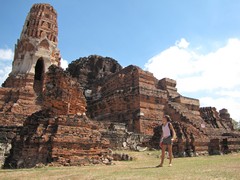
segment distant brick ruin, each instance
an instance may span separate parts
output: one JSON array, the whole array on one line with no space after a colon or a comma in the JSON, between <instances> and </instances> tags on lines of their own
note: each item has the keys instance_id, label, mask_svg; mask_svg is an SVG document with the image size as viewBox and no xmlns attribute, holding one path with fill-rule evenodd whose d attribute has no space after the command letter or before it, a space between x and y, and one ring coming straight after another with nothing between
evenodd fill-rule
<instances>
[{"instance_id":1,"label":"distant brick ruin","mask_svg":"<svg viewBox=\"0 0 240 180\"><path fill-rule=\"evenodd\" d=\"M226 108L218 111L213 107L200 107L199 100L182 96L177 90L176 81L168 78L157 80L153 74L133 65L124 68L113 58L94 55L78 59L71 62L65 72L60 66L60 53L57 47L57 36L58 32L57 21L57 13L50 4L34 4L27 17L19 40L16 45L12 71L0 89L0 167L7 168L25 168L34 167L40 164L49 165L82 165L103 163L110 164L113 158L110 149L127 149L138 150L145 146L151 149L159 149L158 144L161 131L159 129L164 114L171 115L172 123L177 133L177 141L173 144L174 157L193 156L199 154L214 154L227 153L240 150L240 133L234 130L231 117Z\"/></svg>"}]
</instances>

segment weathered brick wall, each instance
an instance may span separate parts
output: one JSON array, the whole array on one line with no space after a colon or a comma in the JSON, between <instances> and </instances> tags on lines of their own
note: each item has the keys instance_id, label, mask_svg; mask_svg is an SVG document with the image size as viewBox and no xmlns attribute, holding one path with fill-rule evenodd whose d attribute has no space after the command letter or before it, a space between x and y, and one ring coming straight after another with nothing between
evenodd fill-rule
<instances>
[{"instance_id":1,"label":"weathered brick wall","mask_svg":"<svg viewBox=\"0 0 240 180\"><path fill-rule=\"evenodd\" d=\"M16 126L12 125L14 126L1 125L0 128L0 168L2 168L5 162L5 159L10 155L10 151L12 148L12 140L15 138L17 133L19 133L22 127Z\"/></svg>"},{"instance_id":2,"label":"weathered brick wall","mask_svg":"<svg viewBox=\"0 0 240 180\"><path fill-rule=\"evenodd\" d=\"M199 111L200 103L198 99L197 99L186 97L179 95L179 96L174 98L173 100L174 102L178 102L180 104L184 104L190 111L194 111L195 112L199 115L200 114Z\"/></svg>"},{"instance_id":3,"label":"weathered brick wall","mask_svg":"<svg viewBox=\"0 0 240 180\"><path fill-rule=\"evenodd\" d=\"M2 87L15 88L26 88L33 87L34 79L34 74L30 73L28 74L18 74L17 76L13 75L10 74L8 78L6 79L2 85Z\"/></svg>"},{"instance_id":4,"label":"weathered brick wall","mask_svg":"<svg viewBox=\"0 0 240 180\"><path fill-rule=\"evenodd\" d=\"M139 76L139 82L140 102L140 110L139 117L140 127L139 132L148 135L153 135L154 128L160 124L163 116L164 116L164 109L168 99L167 91L159 89L158 90L158 84L157 86L158 81L153 75L153 74L140 69L138 70Z\"/></svg>"},{"instance_id":5,"label":"weathered brick wall","mask_svg":"<svg viewBox=\"0 0 240 180\"><path fill-rule=\"evenodd\" d=\"M33 87L34 81L34 75L32 74L26 74L22 75L14 76L10 75L3 84L3 88L0 88L0 111L4 113L6 112L11 113L17 114L30 115L35 112L41 109L41 103L38 99L38 97L34 91Z\"/></svg>"},{"instance_id":6,"label":"weathered brick wall","mask_svg":"<svg viewBox=\"0 0 240 180\"><path fill-rule=\"evenodd\" d=\"M28 116L26 115L20 114L16 114L9 112L0 112L0 126L7 126L11 127L12 126L16 126L20 127L24 125L23 124L25 120Z\"/></svg>"},{"instance_id":7,"label":"weathered brick wall","mask_svg":"<svg viewBox=\"0 0 240 180\"><path fill-rule=\"evenodd\" d=\"M176 156L184 156L184 154L188 156L190 156L196 152L202 152L200 153L208 152L208 145L210 140L209 139L206 131L205 124L204 120L201 117L199 111L192 110L196 108L189 109L190 105L182 104L178 102L174 102L168 101L168 105L166 107L165 112L171 117L172 121L172 123L176 132L177 137L177 141L175 144L174 148L174 152ZM193 106L195 106L194 103Z\"/></svg>"},{"instance_id":8,"label":"weathered brick wall","mask_svg":"<svg viewBox=\"0 0 240 180\"><path fill-rule=\"evenodd\" d=\"M49 69L48 73L46 75L46 81L44 90L43 95L43 105L45 109L51 108L55 113L56 114L62 115L71 114L82 114L86 112L86 101L79 83L60 68L56 66L52 65Z\"/></svg>"},{"instance_id":9,"label":"weathered brick wall","mask_svg":"<svg viewBox=\"0 0 240 180\"><path fill-rule=\"evenodd\" d=\"M53 140L52 144L53 150L52 148L52 153L53 163L61 165L85 165L89 164L102 163L104 159L110 157L109 150L108 152L109 142L107 139L103 138L99 130L102 126L97 122L90 121L86 116L75 116L69 117L60 116L57 120L58 128Z\"/></svg>"},{"instance_id":10,"label":"weathered brick wall","mask_svg":"<svg viewBox=\"0 0 240 180\"><path fill-rule=\"evenodd\" d=\"M30 116L25 122L23 128L16 137L12 145L13 149L10 155L5 162L5 167L10 168L28 168L33 167L39 164L66 165L83 165L95 163L101 163L106 159L111 160L110 155L108 150L109 142L107 139L102 138L100 131L101 125L97 122L90 121L86 116L71 115L65 116L57 116L53 113L49 111L41 111Z\"/></svg>"},{"instance_id":11,"label":"weathered brick wall","mask_svg":"<svg viewBox=\"0 0 240 180\"><path fill-rule=\"evenodd\" d=\"M52 161L52 143L49 139L54 131L54 127L51 125L45 127L46 123L40 124L36 131L34 122L23 124L26 119L26 116L42 109L44 104L44 108L49 108L53 110L55 114L84 114L86 110L86 102L79 84L71 77L65 73L64 73L62 69L53 66L46 76L46 84L44 93L37 96L33 88L33 80L20 79L20 81L13 81L11 82L9 77L7 84L15 88L1 88L0 93L1 111L0 124L6 126L6 130L14 126L24 127L24 135L29 138L23 143L23 135L14 133L10 136L8 142L2 142L2 149L3 153L1 157L2 161L6 160L5 166L10 167L32 167L39 163L43 163L45 164ZM40 138L38 133L43 131L46 132L45 136ZM9 153L9 147L12 148L13 154L6 159ZM45 119L46 122L51 121L51 119ZM27 130L33 128L32 132ZM3 129L1 133L5 132ZM17 143L12 142L13 140ZM34 145L36 143L36 148Z\"/></svg>"},{"instance_id":12,"label":"weathered brick wall","mask_svg":"<svg viewBox=\"0 0 240 180\"><path fill-rule=\"evenodd\" d=\"M102 136L107 139L108 139L110 143L109 146L111 149L116 150L123 149L138 150L139 147L146 146L150 147L149 144L150 146L149 142L152 136L150 135L148 136L144 134L140 133L134 133L130 131L128 131L125 123L111 122L106 122L102 123L104 124L106 128L103 128L101 131Z\"/></svg>"},{"instance_id":13,"label":"weathered brick wall","mask_svg":"<svg viewBox=\"0 0 240 180\"><path fill-rule=\"evenodd\" d=\"M134 131L134 122L138 117L140 103L140 99L138 85L138 74L137 70L134 66L130 66L117 73L113 74L103 85L100 90L96 92L92 92L92 96L88 103L88 110L87 112L90 117L97 120L101 120L126 123L126 124L130 130Z\"/></svg>"},{"instance_id":14,"label":"weathered brick wall","mask_svg":"<svg viewBox=\"0 0 240 180\"><path fill-rule=\"evenodd\" d=\"M233 121L232 123L233 119L229 116L231 115L229 114L227 109L224 108L219 111L219 115L223 123L224 123L232 130L234 130Z\"/></svg>"},{"instance_id":15,"label":"weathered brick wall","mask_svg":"<svg viewBox=\"0 0 240 180\"><path fill-rule=\"evenodd\" d=\"M215 107L202 107L204 108L200 108L200 112L201 116L205 121L211 128L209 130L209 135L212 136L220 136L224 133L229 132L233 130L233 125L230 118L226 119L221 118L219 113L217 111Z\"/></svg>"},{"instance_id":16,"label":"weathered brick wall","mask_svg":"<svg viewBox=\"0 0 240 180\"><path fill-rule=\"evenodd\" d=\"M112 75L107 79L106 79L104 84L98 90L92 92L91 100L88 101L88 113L90 117L95 119L100 120L115 122L121 122L125 123L129 131L152 135L154 127L157 125L163 116L164 112L164 105L167 101L167 92L156 88L158 82L156 78L151 73L144 71L137 67L131 65Z\"/></svg>"},{"instance_id":17,"label":"weathered brick wall","mask_svg":"<svg viewBox=\"0 0 240 180\"><path fill-rule=\"evenodd\" d=\"M103 83L104 85L104 80L106 77L119 71L123 68L122 67L117 61L112 58L108 57L104 57L96 55L91 55L87 57L83 57L71 62L66 70L68 72L69 72L72 77L77 78L78 81L85 91L86 90L91 90L95 91L98 86L102 86Z\"/></svg>"},{"instance_id":18,"label":"weathered brick wall","mask_svg":"<svg viewBox=\"0 0 240 180\"><path fill-rule=\"evenodd\" d=\"M107 79L106 79L104 84L98 90L92 92L91 100L88 101L88 113L90 117L99 120L106 120L114 122L124 122L128 128L129 131L132 131L145 134L152 135L154 127L157 125L163 116L164 112L164 106L167 101L167 92L156 88L157 86L158 80L150 73L142 70L136 66L131 65L112 75Z\"/></svg>"},{"instance_id":19,"label":"weathered brick wall","mask_svg":"<svg viewBox=\"0 0 240 180\"><path fill-rule=\"evenodd\" d=\"M240 148L240 134L239 132L238 137L234 137L236 138L232 137L226 138L225 141L222 141L222 146L225 147L226 153L233 152L239 152Z\"/></svg>"},{"instance_id":20,"label":"weathered brick wall","mask_svg":"<svg viewBox=\"0 0 240 180\"><path fill-rule=\"evenodd\" d=\"M0 110L3 112L7 111L11 106L12 105L8 105L10 107L7 107L7 104L10 100L11 97L10 94L12 90L11 88L0 88Z\"/></svg>"},{"instance_id":21,"label":"weathered brick wall","mask_svg":"<svg viewBox=\"0 0 240 180\"><path fill-rule=\"evenodd\" d=\"M169 114L173 121L179 122L183 126L188 127L187 130L188 130L187 135L189 136L192 132L194 136L200 139L203 138L205 138L207 135L205 131L205 128L203 128L203 125L205 125L205 122L201 117L198 111L189 110L188 107L183 104L182 104L175 102L168 102L168 106L166 106L166 110L167 114Z\"/></svg>"},{"instance_id":22,"label":"weathered brick wall","mask_svg":"<svg viewBox=\"0 0 240 180\"><path fill-rule=\"evenodd\" d=\"M172 79L168 78L164 78L158 81L158 88L164 90L166 90L168 94L169 98L174 98L179 96L180 95L177 91L176 85L176 81Z\"/></svg>"}]
</instances>

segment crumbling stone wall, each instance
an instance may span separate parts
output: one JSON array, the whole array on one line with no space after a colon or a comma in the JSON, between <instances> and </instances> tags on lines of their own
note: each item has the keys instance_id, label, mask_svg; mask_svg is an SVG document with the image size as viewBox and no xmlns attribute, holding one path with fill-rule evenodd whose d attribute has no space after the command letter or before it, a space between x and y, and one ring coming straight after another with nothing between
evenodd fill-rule
<instances>
[{"instance_id":1,"label":"crumbling stone wall","mask_svg":"<svg viewBox=\"0 0 240 180\"><path fill-rule=\"evenodd\" d=\"M4 113L22 114L26 115L30 115L35 112L41 109L41 103L33 89L33 76L29 75L25 75L27 76L23 76L16 78L9 77L3 84L4 88L0 88L0 111Z\"/></svg>"},{"instance_id":2,"label":"crumbling stone wall","mask_svg":"<svg viewBox=\"0 0 240 180\"><path fill-rule=\"evenodd\" d=\"M103 137L109 140L110 143L108 147L114 150L130 150L139 151L140 148L146 147L150 147L149 142L152 136L150 134L149 136L141 133L133 133L132 131L128 131L127 127L126 127L125 123L111 122L109 122L108 128L105 128L102 129L101 133ZM104 122L105 126L106 127L106 121L105 123Z\"/></svg>"},{"instance_id":3,"label":"crumbling stone wall","mask_svg":"<svg viewBox=\"0 0 240 180\"><path fill-rule=\"evenodd\" d=\"M140 96L139 98L138 83L137 73L137 69L133 66L127 67L129 68L124 68L121 72L111 75L100 88L93 88L91 95L88 99L87 114L92 118L101 121L107 121L125 123L128 128L133 130L132 127L134 124L137 117L138 119Z\"/></svg>"},{"instance_id":4,"label":"crumbling stone wall","mask_svg":"<svg viewBox=\"0 0 240 180\"><path fill-rule=\"evenodd\" d=\"M156 80L151 73L146 72L142 70L136 66L131 65L114 74L110 76L105 80L104 84L100 87L95 89L92 93L88 101L87 108L88 109L87 113L91 118L102 121L109 121L114 122L125 123L128 130L138 133L148 134L152 134L154 125L158 124L159 120L163 115L163 110L164 106L163 103L166 103L167 95L162 91L156 89Z\"/></svg>"},{"instance_id":5,"label":"crumbling stone wall","mask_svg":"<svg viewBox=\"0 0 240 180\"><path fill-rule=\"evenodd\" d=\"M192 155L197 152L201 152L205 154L209 151L210 138L216 138L216 136L211 136L211 125L207 123L200 113L199 100L182 96L177 92L176 81L168 78L157 80L152 73L146 72L136 66L131 65L114 73L109 73L109 76L104 76L104 79L97 80L88 87L89 93L85 93L87 100L87 115L92 118L105 123L107 129L111 123L122 123L125 127L127 131L148 135L153 135L155 127L161 125L161 121L164 114L169 114L173 120L173 124L177 132L178 140L174 146L175 155L177 156ZM121 148L125 134L114 133L108 138L117 139ZM78 67L79 77L85 76L79 65ZM95 67L97 63L92 63L93 68L88 68L88 73L90 73L92 69L99 69ZM155 144L155 148L158 143L150 142L151 145ZM123 138L114 138L114 136L118 136ZM94 74L99 78L98 74ZM222 136L219 132L218 136ZM218 130L215 130L215 135ZM208 118L211 119L210 115Z\"/></svg>"},{"instance_id":6,"label":"crumbling stone wall","mask_svg":"<svg viewBox=\"0 0 240 180\"><path fill-rule=\"evenodd\" d=\"M87 115L92 118L102 121L107 121L124 123L129 131L139 132L146 134L152 134L154 125L155 127L163 115L164 104L167 100L167 92L156 88L158 80L150 73L142 70L136 66L129 66L121 70L121 67L112 60L107 59L106 62L102 63L102 58L98 56L90 56L90 57L78 60L74 62L69 66L68 70L73 76L78 78L78 82L80 82L84 85L85 91L85 95L87 99ZM89 74L93 74L97 77L93 80L87 81ZM88 68L89 64L91 64L92 68ZM115 68L115 72L111 70ZM103 64L105 65L98 65Z\"/></svg>"},{"instance_id":7,"label":"crumbling stone wall","mask_svg":"<svg viewBox=\"0 0 240 180\"><path fill-rule=\"evenodd\" d=\"M106 158L110 163L111 159L110 153L108 150L109 140L102 138L101 134L98 130L102 127L99 123L88 120L87 116L69 115L56 116L53 112L46 110L35 113L28 117L24 124L23 128L13 141L12 145L13 147L10 156L6 159L4 167L9 168L28 168L33 167L39 164L66 165L85 165L95 163L101 163L106 162Z\"/></svg>"},{"instance_id":8,"label":"crumbling stone wall","mask_svg":"<svg viewBox=\"0 0 240 180\"><path fill-rule=\"evenodd\" d=\"M220 136L224 133L229 132L233 130L233 125L229 116L228 115L226 119L223 119L224 115L223 114L221 118L219 111L218 113L215 107L203 107L199 109L202 117L208 126L212 128L208 128L209 133L208 131L209 136L211 136L215 137ZM225 113L227 113L227 110L224 110Z\"/></svg>"},{"instance_id":9,"label":"crumbling stone wall","mask_svg":"<svg viewBox=\"0 0 240 180\"><path fill-rule=\"evenodd\" d=\"M231 115L229 114L227 109L224 108L219 111L219 115L221 119L221 122L226 124L228 128L229 126L230 130L234 130L233 121L232 123L233 119L229 116Z\"/></svg>"},{"instance_id":10,"label":"crumbling stone wall","mask_svg":"<svg viewBox=\"0 0 240 180\"><path fill-rule=\"evenodd\" d=\"M177 91L176 84L177 84L175 80L168 78L164 78L158 81L158 88L163 90L167 91L168 96L170 99L178 97L180 95Z\"/></svg>"},{"instance_id":11,"label":"crumbling stone wall","mask_svg":"<svg viewBox=\"0 0 240 180\"><path fill-rule=\"evenodd\" d=\"M4 167L9 168L26 168L33 167L39 164L66 165L81 165L95 163L111 163L112 158L110 152L108 152L109 142L107 139L102 138L99 129L101 127L98 122L94 122L90 120L85 116L86 108L86 101L83 93L82 88L78 82L62 69L53 65L49 67L49 71L45 75L45 86L41 98L41 108L45 110L33 114L26 119L26 116L23 116L20 126L22 130L13 134L8 142L2 142L5 149L9 146L10 141L12 149L10 155L8 151L4 150L4 155L1 159L6 159ZM6 123L6 128L9 128L10 123L16 124L21 116L16 117L14 113L9 113L3 112L4 118L1 118L1 123Z\"/></svg>"},{"instance_id":12,"label":"crumbling stone wall","mask_svg":"<svg viewBox=\"0 0 240 180\"><path fill-rule=\"evenodd\" d=\"M94 91L101 87L104 83L104 81L106 77L119 71L123 68L122 67L115 59L108 57L104 57L96 55L91 55L87 57L83 57L71 62L66 70L68 72L69 72L72 77L77 78L78 81L83 88L86 92L86 96L92 91Z\"/></svg>"},{"instance_id":13,"label":"crumbling stone wall","mask_svg":"<svg viewBox=\"0 0 240 180\"><path fill-rule=\"evenodd\" d=\"M139 68L138 70L139 82L140 103L139 116L139 122L140 128L139 132L140 132L147 135L153 135L153 131L155 127L159 125L159 122L160 124L163 116L164 116L164 112L165 106L167 102L168 96L166 91L158 87L158 80L154 77L152 73L143 70Z\"/></svg>"},{"instance_id":14,"label":"crumbling stone wall","mask_svg":"<svg viewBox=\"0 0 240 180\"><path fill-rule=\"evenodd\" d=\"M43 104L44 108L51 108L54 113L57 114L61 115L72 114L84 114L86 111L86 100L83 94L82 88L81 88L80 84L67 73L63 71L63 69L53 65L51 65L48 72L46 75L46 79L45 88L43 94Z\"/></svg>"},{"instance_id":15,"label":"crumbling stone wall","mask_svg":"<svg viewBox=\"0 0 240 180\"><path fill-rule=\"evenodd\" d=\"M19 133L22 127L16 126L2 126L1 124L0 129L0 168L2 168L5 162L5 159L10 155L10 151L12 148L12 146L13 140L17 133Z\"/></svg>"}]
</instances>

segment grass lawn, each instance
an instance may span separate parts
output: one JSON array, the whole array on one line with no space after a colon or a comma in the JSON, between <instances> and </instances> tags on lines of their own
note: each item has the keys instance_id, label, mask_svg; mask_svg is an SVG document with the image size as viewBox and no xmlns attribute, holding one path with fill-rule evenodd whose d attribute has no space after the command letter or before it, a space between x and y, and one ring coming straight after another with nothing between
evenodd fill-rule
<instances>
[{"instance_id":1,"label":"grass lawn","mask_svg":"<svg viewBox=\"0 0 240 180\"><path fill-rule=\"evenodd\" d=\"M208 179L233 179L240 180L240 153L231 154L227 155L209 156L186 158L177 158L173 159L173 166L168 168L168 159L165 160L164 167L156 168L155 166L159 164L159 159L160 151L147 151L145 152L124 152L135 158L133 161L123 162L114 162L116 165L96 165L77 167L49 167L26 169L8 170L0 169L0 179L8 180L13 179L52 179L50 180L58 179L89 180L108 179L113 180L117 179L134 180L174 179L178 180L183 179L188 179L192 180L201 179L207 180Z\"/></svg>"}]
</instances>

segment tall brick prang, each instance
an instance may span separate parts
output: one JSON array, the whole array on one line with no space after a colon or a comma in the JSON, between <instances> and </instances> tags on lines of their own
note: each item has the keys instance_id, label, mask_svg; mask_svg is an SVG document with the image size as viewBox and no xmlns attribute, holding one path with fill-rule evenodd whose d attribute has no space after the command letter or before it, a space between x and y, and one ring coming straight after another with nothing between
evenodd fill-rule
<instances>
[{"instance_id":1,"label":"tall brick prang","mask_svg":"<svg viewBox=\"0 0 240 180\"><path fill-rule=\"evenodd\" d=\"M58 37L57 14L53 7L49 4L34 4L31 9L26 18L20 38L17 42L15 49L14 59L12 65L12 70L9 75L9 76L3 84L3 88L0 93L0 109L4 112L11 112L17 114L24 114L29 115L41 109L42 97L42 93L44 89L45 78L45 74L48 70L49 66L53 65L60 66L60 53L57 47L58 43L57 39Z\"/></svg>"}]
</instances>

